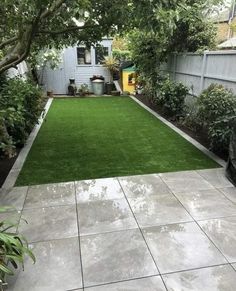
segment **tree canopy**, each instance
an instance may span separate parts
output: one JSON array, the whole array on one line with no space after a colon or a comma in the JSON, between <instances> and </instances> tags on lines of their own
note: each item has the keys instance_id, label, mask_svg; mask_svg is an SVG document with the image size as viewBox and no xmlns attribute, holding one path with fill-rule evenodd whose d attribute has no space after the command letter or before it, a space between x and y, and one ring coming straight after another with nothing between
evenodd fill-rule
<instances>
[{"instance_id":1,"label":"tree canopy","mask_svg":"<svg viewBox=\"0 0 236 291\"><path fill-rule=\"evenodd\" d=\"M206 1L200 0L196 1L190 0L111 0L16 0L2 0L0 8L1 17L0 20L0 48L2 55L0 62L0 74L11 67L15 66L27 58L32 50L38 50L45 47L54 47L59 48L65 45L72 45L79 42L84 42L87 44L91 44L95 43L105 36L120 32L125 32L130 31L134 28L149 31L157 31L163 34L167 31L172 32L177 28L176 23L180 16L180 12L200 2L202 6L207 2L217 1L212 0Z\"/></svg>"},{"instance_id":2,"label":"tree canopy","mask_svg":"<svg viewBox=\"0 0 236 291\"><path fill-rule=\"evenodd\" d=\"M149 93L156 92L157 80L160 73L160 67L162 63L166 61L168 56L170 53L187 52L194 52L201 50L211 49L215 48L216 30L213 23L209 22L209 14L216 9L214 5L220 4L220 1L209 0L209 1L200 0L196 1L192 0L188 0L184 1L179 1L174 10L164 9L159 13L159 22L158 29L150 27L149 31L145 28L134 29L129 35L129 48L131 52L132 58L136 65L142 79L148 89Z\"/></svg>"}]
</instances>

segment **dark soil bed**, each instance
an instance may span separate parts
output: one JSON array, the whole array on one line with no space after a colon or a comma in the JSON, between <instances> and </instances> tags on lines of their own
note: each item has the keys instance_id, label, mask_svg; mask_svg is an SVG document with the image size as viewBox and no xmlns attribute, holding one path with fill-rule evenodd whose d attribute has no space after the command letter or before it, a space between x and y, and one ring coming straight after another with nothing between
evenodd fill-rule
<instances>
[{"instance_id":1,"label":"dark soil bed","mask_svg":"<svg viewBox=\"0 0 236 291\"><path fill-rule=\"evenodd\" d=\"M150 103L150 99L145 96L141 95L136 95L135 97L144 104L156 112L164 118L180 129L191 137L197 141L205 147L209 149L210 147L210 143L207 137L207 133L203 131L200 131L196 132L185 126L179 122L168 119L163 113L159 107L151 102ZM217 155L224 160L227 161L228 155L227 153L223 152L213 152Z\"/></svg>"},{"instance_id":2,"label":"dark soil bed","mask_svg":"<svg viewBox=\"0 0 236 291\"><path fill-rule=\"evenodd\" d=\"M0 186L1 188L3 184L11 169L18 156L20 150L18 149L16 154L17 155L12 158L8 159L10 158L3 157L5 158L0 158Z\"/></svg>"}]
</instances>

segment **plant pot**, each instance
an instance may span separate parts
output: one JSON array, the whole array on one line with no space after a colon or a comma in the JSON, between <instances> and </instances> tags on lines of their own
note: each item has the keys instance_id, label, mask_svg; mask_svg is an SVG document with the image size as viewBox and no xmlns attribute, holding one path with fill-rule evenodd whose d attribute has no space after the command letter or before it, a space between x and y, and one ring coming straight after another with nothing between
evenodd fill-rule
<instances>
[{"instance_id":1,"label":"plant pot","mask_svg":"<svg viewBox=\"0 0 236 291\"><path fill-rule=\"evenodd\" d=\"M52 91L47 91L47 96L49 97L53 97L53 91L51 90Z\"/></svg>"},{"instance_id":2,"label":"plant pot","mask_svg":"<svg viewBox=\"0 0 236 291\"><path fill-rule=\"evenodd\" d=\"M76 96L77 91L77 87L75 83L75 79L69 79L68 91L68 95L71 96Z\"/></svg>"},{"instance_id":3,"label":"plant pot","mask_svg":"<svg viewBox=\"0 0 236 291\"><path fill-rule=\"evenodd\" d=\"M106 93L107 95L111 95L111 93L113 89L114 84L112 83L106 83Z\"/></svg>"}]
</instances>

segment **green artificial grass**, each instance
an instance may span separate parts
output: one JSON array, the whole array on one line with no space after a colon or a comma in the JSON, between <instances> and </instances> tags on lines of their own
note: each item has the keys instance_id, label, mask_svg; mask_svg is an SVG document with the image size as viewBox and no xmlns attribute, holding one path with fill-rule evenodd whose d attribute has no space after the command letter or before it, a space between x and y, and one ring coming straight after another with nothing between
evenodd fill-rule
<instances>
[{"instance_id":1,"label":"green artificial grass","mask_svg":"<svg viewBox=\"0 0 236 291\"><path fill-rule=\"evenodd\" d=\"M70 181L96 178L120 176L199 169L220 167L220 166L204 154L128 97L102 97L98 98L70 99L58 99L54 100L45 121L38 134L16 183L17 186Z\"/></svg>"}]
</instances>

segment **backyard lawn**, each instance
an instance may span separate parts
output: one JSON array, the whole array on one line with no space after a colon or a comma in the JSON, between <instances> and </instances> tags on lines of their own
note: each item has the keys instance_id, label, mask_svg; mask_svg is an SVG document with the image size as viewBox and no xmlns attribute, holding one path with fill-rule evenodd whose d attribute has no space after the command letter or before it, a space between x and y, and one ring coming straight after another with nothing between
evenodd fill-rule
<instances>
[{"instance_id":1,"label":"backyard lawn","mask_svg":"<svg viewBox=\"0 0 236 291\"><path fill-rule=\"evenodd\" d=\"M54 100L43 125L33 145L15 185L29 185L108 177L187 170L202 169L220 167L215 162L206 156L196 148L137 104L131 99L127 97L103 97L99 98L69 99L58 99Z\"/></svg>"}]
</instances>

